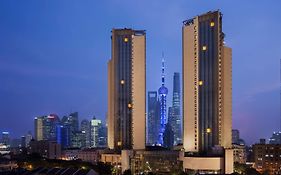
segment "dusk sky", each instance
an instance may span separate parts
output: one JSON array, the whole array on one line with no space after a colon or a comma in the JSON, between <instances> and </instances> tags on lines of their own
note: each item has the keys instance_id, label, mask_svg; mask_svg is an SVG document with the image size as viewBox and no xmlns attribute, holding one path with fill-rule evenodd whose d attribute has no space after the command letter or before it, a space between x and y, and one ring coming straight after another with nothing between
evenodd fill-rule
<instances>
[{"instance_id":1,"label":"dusk sky","mask_svg":"<svg viewBox=\"0 0 281 175\"><path fill-rule=\"evenodd\" d=\"M225 41L227 46L233 48L233 128L240 129L241 137L245 139L247 144L257 142L259 138L269 138L273 131L278 131L280 127L280 88L281 30L281 1L277 0L237 0L233 1L205 0L179 0L175 1L165 0L143 0L139 1L125 0L113 0L109 1L85 0L81 1L67 0L33 0L27 1L1 0L0 5L0 131L9 131L13 137L18 137L34 129L34 117L54 113L61 117L75 111L79 112L80 120L85 118L90 119L94 116L105 120L107 109L107 63L111 56L111 28L129 28L146 30L147 36L147 90L157 90L161 84L161 55L164 51L166 62L166 80L169 91L168 98L168 106L171 106L172 94L172 78L174 72L181 72L182 50L181 31L182 21L206 12L219 9L223 14L223 30L226 35Z\"/></svg>"}]
</instances>

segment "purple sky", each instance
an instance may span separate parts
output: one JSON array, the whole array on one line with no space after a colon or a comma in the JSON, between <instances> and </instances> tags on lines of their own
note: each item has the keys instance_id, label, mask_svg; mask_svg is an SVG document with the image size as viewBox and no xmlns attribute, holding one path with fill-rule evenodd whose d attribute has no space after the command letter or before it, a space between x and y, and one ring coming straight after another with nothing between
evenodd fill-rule
<instances>
[{"instance_id":1,"label":"purple sky","mask_svg":"<svg viewBox=\"0 0 281 175\"><path fill-rule=\"evenodd\" d=\"M279 69L280 65L281 37L281 14L280 10L281 2L272 0L264 1L248 0L224 1L185 0L173 1L165 0L153 1L147 0L137 1L127 0L97 1L90 0L76 1L62 0L34 1L0 1L0 131L10 131L13 137L17 137L33 129L33 117L56 112L60 117L74 111L78 111L81 119L86 118L90 119L94 114L99 118L105 119L107 104L107 62L111 55L110 32L112 28L124 28L145 29L147 33L147 90L157 90L161 83L160 75L161 71L161 52L165 53L167 69L167 87L172 91L172 76L175 71L181 72L181 31L182 21L211 10L220 9L223 14L223 30L226 35L226 44L233 49L233 128L238 128L243 138L249 143L256 142L260 137L268 138L273 131L279 130L280 126L279 101L280 93L280 76ZM168 99L171 105L171 92Z\"/></svg>"}]
</instances>

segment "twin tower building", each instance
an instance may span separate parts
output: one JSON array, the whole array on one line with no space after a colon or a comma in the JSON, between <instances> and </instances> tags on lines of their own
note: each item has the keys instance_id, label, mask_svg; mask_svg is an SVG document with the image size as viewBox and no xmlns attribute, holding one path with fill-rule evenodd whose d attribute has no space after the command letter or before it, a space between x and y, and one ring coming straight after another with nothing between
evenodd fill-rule
<instances>
[{"instance_id":1,"label":"twin tower building","mask_svg":"<svg viewBox=\"0 0 281 175\"><path fill-rule=\"evenodd\" d=\"M180 158L183 162L183 166L184 170L196 170L199 172L217 172L232 173L233 169L233 158L231 134L232 128L232 57L231 49L225 46L224 41L224 34L222 31L222 14L218 11L213 11L193 18L183 22L182 31L182 72L183 128L183 150ZM112 29L112 55L111 59L108 63L108 114L107 118L108 128L108 145L110 149L125 150L136 150L145 149L146 143L146 75L146 56L146 34L144 30L121 29Z\"/></svg>"}]
</instances>

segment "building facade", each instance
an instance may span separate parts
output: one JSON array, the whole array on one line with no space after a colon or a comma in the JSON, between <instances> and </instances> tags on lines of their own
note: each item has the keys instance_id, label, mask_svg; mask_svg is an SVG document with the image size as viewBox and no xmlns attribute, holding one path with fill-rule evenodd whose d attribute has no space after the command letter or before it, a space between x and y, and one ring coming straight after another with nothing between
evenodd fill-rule
<instances>
[{"instance_id":1,"label":"building facade","mask_svg":"<svg viewBox=\"0 0 281 175\"><path fill-rule=\"evenodd\" d=\"M183 146L185 151L184 162L184 169L188 171L196 171L204 173L233 173L233 155L231 134L232 126L232 72L231 49L224 45L224 34L222 31L222 14L218 11L212 11L183 22L182 32L183 52L183 123L184 129Z\"/></svg>"},{"instance_id":2,"label":"building facade","mask_svg":"<svg viewBox=\"0 0 281 175\"><path fill-rule=\"evenodd\" d=\"M90 130L90 122L87 120L85 119L81 121L81 131L85 133L86 147L89 148L90 146L91 131Z\"/></svg>"},{"instance_id":3,"label":"building facade","mask_svg":"<svg viewBox=\"0 0 281 175\"><path fill-rule=\"evenodd\" d=\"M1 143L7 146L10 146L11 142L10 144L10 133L6 131L2 132L2 134Z\"/></svg>"},{"instance_id":4,"label":"building facade","mask_svg":"<svg viewBox=\"0 0 281 175\"><path fill-rule=\"evenodd\" d=\"M269 144L281 144L281 132L280 131L278 132L273 132L273 133L269 140Z\"/></svg>"},{"instance_id":5,"label":"building facade","mask_svg":"<svg viewBox=\"0 0 281 175\"><path fill-rule=\"evenodd\" d=\"M182 131L181 112L181 106L180 102L181 98L180 93L180 76L178 72L175 72L173 78L173 96L172 107L169 107L168 114L168 121L170 124L174 133L174 145L176 145L182 143Z\"/></svg>"},{"instance_id":6,"label":"building facade","mask_svg":"<svg viewBox=\"0 0 281 175\"><path fill-rule=\"evenodd\" d=\"M101 120L99 120L94 117L91 121L90 132L91 130L90 134L91 132L90 136L91 140L90 138L90 146L93 147L98 147L99 145L99 131L102 125Z\"/></svg>"},{"instance_id":7,"label":"building facade","mask_svg":"<svg viewBox=\"0 0 281 175\"><path fill-rule=\"evenodd\" d=\"M43 140L43 130L44 116L39 116L41 117L35 117L34 121L34 125L35 139L36 140L38 141Z\"/></svg>"},{"instance_id":8,"label":"building facade","mask_svg":"<svg viewBox=\"0 0 281 175\"><path fill-rule=\"evenodd\" d=\"M281 145L279 144L257 144L253 145L254 162L254 166L258 171L262 172L266 172L267 171L270 175L281 174Z\"/></svg>"},{"instance_id":9,"label":"building facade","mask_svg":"<svg viewBox=\"0 0 281 175\"><path fill-rule=\"evenodd\" d=\"M146 95L145 97L146 89L146 35L144 30L134 30L124 28L126 29L113 29L111 38L112 44L112 55L111 59L108 63L108 112L107 116L108 128L108 146L112 149L143 149L145 146L145 113Z\"/></svg>"},{"instance_id":10,"label":"building facade","mask_svg":"<svg viewBox=\"0 0 281 175\"><path fill-rule=\"evenodd\" d=\"M148 94L148 105L147 124L147 145L156 145L158 141L160 125L160 112L159 103L157 95L157 91L149 91Z\"/></svg>"}]
</instances>

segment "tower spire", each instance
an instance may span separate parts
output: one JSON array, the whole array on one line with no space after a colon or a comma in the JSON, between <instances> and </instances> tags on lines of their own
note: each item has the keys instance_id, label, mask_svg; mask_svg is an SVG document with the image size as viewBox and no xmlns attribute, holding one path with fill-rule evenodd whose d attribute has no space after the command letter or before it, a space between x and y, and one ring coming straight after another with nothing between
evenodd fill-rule
<instances>
[{"instance_id":1,"label":"tower spire","mask_svg":"<svg viewBox=\"0 0 281 175\"><path fill-rule=\"evenodd\" d=\"M164 86L165 82L165 65L164 52L162 52L162 76L161 74L162 80L162 86Z\"/></svg>"}]
</instances>

